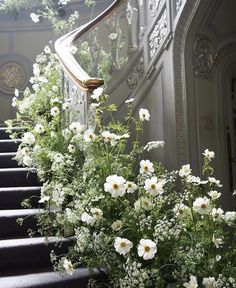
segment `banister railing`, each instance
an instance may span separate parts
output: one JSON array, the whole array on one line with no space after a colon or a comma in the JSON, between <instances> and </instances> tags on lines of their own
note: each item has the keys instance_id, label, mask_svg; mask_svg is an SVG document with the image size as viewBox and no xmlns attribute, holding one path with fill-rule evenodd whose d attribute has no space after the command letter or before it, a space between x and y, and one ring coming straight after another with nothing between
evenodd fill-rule
<instances>
[{"instance_id":1,"label":"banister railing","mask_svg":"<svg viewBox=\"0 0 236 288\"><path fill-rule=\"evenodd\" d=\"M90 77L88 74L81 66L78 62L71 48L74 44L76 40L80 39L85 33L92 29L105 18L109 17L113 10L121 4L125 0L115 0L104 12L88 23L61 37L55 43L55 49L58 56L61 62L63 68L68 77L72 79L79 87L85 90L91 90L98 88L104 84L104 79L95 77Z\"/></svg>"}]
</instances>

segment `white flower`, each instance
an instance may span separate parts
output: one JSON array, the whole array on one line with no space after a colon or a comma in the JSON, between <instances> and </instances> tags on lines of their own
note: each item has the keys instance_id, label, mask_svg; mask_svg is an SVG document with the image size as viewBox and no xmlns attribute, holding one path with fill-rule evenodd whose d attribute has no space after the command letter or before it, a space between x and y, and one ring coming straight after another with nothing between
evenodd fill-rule
<instances>
[{"instance_id":1,"label":"white flower","mask_svg":"<svg viewBox=\"0 0 236 288\"><path fill-rule=\"evenodd\" d=\"M64 267L67 273L67 274L72 275L74 273L74 269L72 264L71 261L70 261L66 259L64 259L63 263L63 267Z\"/></svg>"},{"instance_id":2,"label":"white flower","mask_svg":"<svg viewBox=\"0 0 236 288\"><path fill-rule=\"evenodd\" d=\"M50 196L45 196L41 197L41 199L37 202L40 203L44 203L49 201L50 200Z\"/></svg>"},{"instance_id":3,"label":"white flower","mask_svg":"<svg viewBox=\"0 0 236 288\"><path fill-rule=\"evenodd\" d=\"M207 149L206 148L203 154L205 158L206 157L209 161L215 157L215 153L212 151L210 151Z\"/></svg>"},{"instance_id":4,"label":"white flower","mask_svg":"<svg viewBox=\"0 0 236 288\"><path fill-rule=\"evenodd\" d=\"M220 208L213 208L211 214L213 218L213 221L219 221L223 219L224 219L224 211Z\"/></svg>"},{"instance_id":5,"label":"white flower","mask_svg":"<svg viewBox=\"0 0 236 288\"><path fill-rule=\"evenodd\" d=\"M218 287L217 280L216 282L215 277L210 277L206 278L203 278L203 279L202 283L205 288L216 288Z\"/></svg>"},{"instance_id":6,"label":"white flower","mask_svg":"<svg viewBox=\"0 0 236 288\"><path fill-rule=\"evenodd\" d=\"M50 54L51 52L51 50L49 46L47 46L49 45L45 46L44 51L46 54Z\"/></svg>"},{"instance_id":7,"label":"white flower","mask_svg":"<svg viewBox=\"0 0 236 288\"><path fill-rule=\"evenodd\" d=\"M96 138L96 136L94 132L92 131L94 130L88 129L84 132L84 141L88 143L89 142L94 141Z\"/></svg>"},{"instance_id":8,"label":"white flower","mask_svg":"<svg viewBox=\"0 0 236 288\"><path fill-rule=\"evenodd\" d=\"M78 49L77 48L77 47L73 45L69 47L71 48L69 50L74 56L76 54Z\"/></svg>"},{"instance_id":9,"label":"white flower","mask_svg":"<svg viewBox=\"0 0 236 288\"><path fill-rule=\"evenodd\" d=\"M116 231L120 231L118 230L122 229L123 225L122 221L118 220L114 221L116 222L113 222L111 226L112 230Z\"/></svg>"},{"instance_id":10,"label":"white flower","mask_svg":"<svg viewBox=\"0 0 236 288\"><path fill-rule=\"evenodd\" d=\"M122 139L126 139L130 137L131 136L127 133L120 135L116 135L116 136L118 140Z\"/></svg>"},{"instance_id":11,"label":"white flower","mask_svg":"<svg viewBox=\"0 0 236 288\"><path fill-rule=\"evenodd\" d=\"M230 227L236 219L236 212L234 211L228 211L225 213L225 217L224 217L226 222Z\"/></svg>"},{"instance_id":12,"label":"white flower","mask_svg":"<svg viewBox=\"0 0 236 288\"><path fill-rule=\"evenodd\" d=\"M150 173L154 172L153 163L149 160L141 160L140 165L140 169L139 171L141 174L146 173Z\"/></svg>"},{"instance_id":13,"label":"white flower","mask_svg":"<svg viewBox=\"0 0 236 288\"><path fill-rule=\"evenodd\" d=\"M210 190L212 191L208 192L208 195L212 198L210 199L214 200L218 199L221 195L221 193L219 193L215 190Z\"/></svg>"},{"instance_id":14,"label":"white flower","mask_svg":"<svg viewBox=\"0 0 236 288\"><path fill-rule=\"evenodd\" d=\"M125 184L125 188L128 194L129 193L134 193L138 188L138 186L133 182L127 181Z\"/></svg>"},{"instance_id":15,"label":"white flower","mask_svg":"<svg viewBox=\"0 0 236 288\"><path fill-rule=\"evenodd\" d=\"M39 123L35 125L34 129L36 133L41 134L45 131L44 126L41 124Z\"/></svg>"},{"instance_id":16,"label":"white flower","mask_svg":"<svg viewBox=\"0 0 236 288\"><path fill-rule=\"evenodd\" d=\"M174 208L173 211L176 215L177 217L182 218L186 213L187 212L189 211L189 207L185 205L182 203L177 203Z\"/></svg>"},{"instance_id":17,"label":"white flower","mask_svg":"<svg viewBox=\"0 0 236 288\"><path fill-rule=\"evenodd\" d=\"M57 103L61 103L61 101L57 96L56 98L52 98L50 101L52 104Z\"/></svg>"},{"instance_id":18,"label":"white flower","mask_svg":"<svg viewBox=\"0 0 236 288\"><path fill-rule=\"evenodd\" d=\"M199 177L192 175L188 175L186 179L187 182L192 184L197 185L205 184L208 182L206 181L202 181Z\"/></svg>"},{"instance_id":19,"label":"white flower","mask_svg":"<svg viewBox=\"0 0 236 288\"><path fill-rule=\"evenodd\" d=\"M136 99L132 98L129 98L131 99L127 99L125 102L126 104L131 103Z\"/></svg>"},{"instance_id":20,"label":"white flower","mask_svg":"<svg viewBox=\"0 0 236 288\"><path fill-rule=\"evenodd\" d=\"M17 89L15 89L14 92L15 97L19 97L19 90Z\"/></svg>"},{"instance_id":21,"label":"white flower","mask_svg":"<svg viewBox=\"0 0 236 288\"><path fill-rule=\"evenodd\" d=\"M125 254L129 253L133 246L133 243L127 239L125 238L117 237L116 236L114 245L116 252L117 252L121 255L125 255Z\"/></svg>"},{"instance_id":22,"label":"white flower","mask_svg":"<svg viewBox=\"0 0 236 288\"><path fill-rule=\"evenodd\" d=\"M56 106L55 106L51 108L51 113L50 111L51 116L55 117L59 115L60 113L60 109Z\"/></svg>"},{"instance_id":23,"label":"white flower","mask_svg":"<svg viewBox=\"0 0 236 288\"><path fill-rule=\"evenodd\" d=\"M32 20L34 23L38 23L39 21L39 15L34 14L36 13L31 13L30 16Z\"/></svg>"},{"instance_id":24,"label":"white flower","mask_svg":"<svg viewBox=\"0 0 236 288\"><path fill-rule=\"evenodd\" d=\"M214 184L218 187L222 187L221 183L220 185L220 180L217 180L213 177L208 177L208 181L213 184Z\"/></svg>"},{"instance_id":25,"label":"white flower","mask_svg":"<svg viewBox=\"0 0 236 288\"><path fill-rule=\"evenodd\" d=\"M98 220L102 218L103 216L103 211L101 209L97 208L91 208L91 210L90 211L95 219L96 220Z\"/></svg>"},{"instance_id":26,"label":"white flower","mask_svg":"<svg viewBox=\"0 0 236 288\"><path fill-rule=\"evenodd\" d=\"M66 129L62 130L62 134L65 139L67 140L71 137L72 133L68 128L64 128Z\"/></svg>"},{"instance_id":27,"label":"white flower","mask_svg":"<svg viewBox=\"0 0 236 288\"><path fill-rule=\"evenodd\" d=\"M33 145L35 142L35 138L34 134L33 134L30 132L25 132L22 139L22 143L30 145Z\"/></svg>"},{"instance_id":28,"label":"white flower","mask_svg":"<svg viewBox=\"0 0 236 288\"><path fill-rule=\"evenodd\" d=\"M75 134L81 134L81 133L83 130L83 125L79 122L72 122L69 126L70 131L71 131Z\"/></svg>"},{"instance_id":29,"label":"white flower","mask_svg":"<svg viewBox=\"0 0 236 288\"><path fill-rule=\"evenodd\" d=\"M165 142L163 141L150 141L152 142L148 142L147 144L144 148L144 150L147 150L148 152L154 149L156 149L160 147L164 147Z\"/></svg>"},{"instance_id":30,"label":"white flower","mask_svg":"<svg viewBox=\"0 0 236 288\"><path fill-rule=\"evenodd\" d=\"M138 253L139 257L143 257L144 260L148 260L154 258L155 255L157 251L157 247L155 242L149 239L141 239L138 246Z\"/></svg>"},{"instance_id":31,"label":"white flower","mask_svg":"<svg viewBox=\"0 0 236 288\"><path fill-rule=\"evenodd\" d=\"M93 92L91 96L91 98L98 101L100 97L103 93L103 88L99 87L97 88L93 91Z\"/></svg>"},{"instance_id":32,"label":"white flower","mask_svg":"<svg viewBox=\"0 0 236 288\"><path fill-rule=\"evenodd\" d=\"M118 138L117 135L108 131L103 131L101 134L104 139L105 142L110 142L111 146L115 146L117 143Z\"/></svg>"},{"instance_id":33,"label":"white flower","mask_svg":"<svg viewBox=\"0 0 236 288\"><path fill-rule=\"evenodd\" d=\"M152 177L151 179L147 179L145 180L145 184L144 189L149 193L154 196L161 195L164 191L163 187L166 182L165 180L159 180L161 181L157 182L157 177Z\"/></svg>"},{"instance_id":34,"label":"white flower","mask_svg":"<svg viewBox=\"0 0 236 288\"><path fill-rule=\"evenodd\" d=\"M216 248L220 248L220 244L221 246L223 244L223 240L220 238L215 238L214 233L213 235L212 242L213 242Z\"/></svg>"},{"instance_id":35,"label":"white flower","mask_svg":"<svg viewBox=\"0 0 236 288\"><path fill-rule=\"evenodd\" d=\"M39 91L40 87L39 84L33 84L32 87L33 88L35 92Z\"/></svg>"},{"instance_id":36,"label":"white flower","mask_svg":"<svg viewBox=\"0 0 236 288\"><path fill-rule=\"evenodd\" d=\"M210 200L205 196L203 198L201 197L197 198L193 203L193 209L198 213L202 215L204 214L208 214L211 210Z\"/></svg>"},{"instance_id":37,"label":"white flower","mask_svg":"<svg viewBox=\"0 0 236 288\"><path fill-rule=\"evenodd\" d=\"M22 161L24 165L29 167L32 166L33 160L29 155L25 155L23 158L23 161Z\"/></svg>"},{"instance_id":38,"label":"white flower","mask_svg":"<svg viewBox=\"0 0 236 288\"><path fill-rule=\"evenodd\" d=\"M75 145L69 144L68 147L68 151L71 153L75 153L76 149Z\"/></svg>"},{"instance_id":39,"label":"white flower","mask_svg":"<svg viewBox=\"0 0 236 288\"><path fill-rule=\"evenodd\" d=\"M114 198L120 196L120 197L124 196L125 192L125 180L122 176L118 176L115 174L116 175L111 175L106 178L106 182L107 181L104 185L104 189L105 191L110 193Z\"/></svg>"},{"instance_id":40,"label":"white flower","mask_svg":"<svg viewBox=\"0 0 236 288\"><path fill-rule=\"evenodd\" d=\"M57 91L58 93L58 86L57 85L53 85L52 87L52 91L56 93Z\"/></svg>"},{"instance_id":41,"label":"white flower","mask_svg":"<svg viewBox=\"0 0 236 288\"><path fill-rule=\"evenodd\" d=\"M146 121L144 120L149 121L150 119L150 115L148 110L146 109L141 108L139 111L139 117L141 121Z\"/></svg>"},{"instance_id":42,"label":"white flower","mask_svg":"<svg viewBox=\"0 0 236 288\"><path fill-rule=\"evenodd\" d=\"M40 69L38 64L36 63L34 63L33 66L33 73L35 76L39 76L40 74Z\"/></svg>"},{"instance_id":43,"label":"white flower","mask_svg":"<svg viewBox=\"0 0 236 288\"><path fill-rule=\"evenodd\" d=\"M190 276L190 281L188 283L184 283L183 286L187 288L197 288L198 287L197 278L194 276Z\"/></svg>"},{"instance_id":44,"label":"white flower","mask_svg":"<svg viewBox=\"0 0 236 288\"><path fill-rule=\"evenodd\" d=\"M18 98L14 97L12 99L12 107L16 107L17 105L17 99Z\"/></svg>"},{"instance_id":45,"label":"white flower","mask_svg":"<svg viewBox=\"0 0 236 288\"><path fill-rule=\"evenodd\" d=\"M67 102L65 102L64 104L63 102L62 109L64 110L68 110L70 108L71 104Z\"/></svg>"},{"instance_id":46,"label":"white flower","mask_svg":"<svg viewBox=\"0 0 236 288\"><path fill-rule=\"evenodd\" d=\"M148 211L152 209L153 205L152 201L149 199L145 197L140 197L136 202L135 200L134 207L136 211L138 211L142 209L146 210Z\"/></svg>"},{"instance_id":47,"label":"white flower","mask_svg":"<svg viewBox=\"0 0 236 288\"><path fill-rule=\"evenodd\" d=\"M81 221L84 222L89 225L93 226L96 220L95 218L90 215L86 212L85 212L83 213L82 213L81 217Z\"/></svg>"},{"instance_id":48,"label":"white flower","mask_svg":"<svg viewBox=\"0 0 236 288\"><path fill-rule=\"evenodd\" d=\"M183 165L179 171L179 176L182 177L186 177L190 175L192 170L191 169L189 164L185 164L187 165Z\"/></svg>"}]
</instances>

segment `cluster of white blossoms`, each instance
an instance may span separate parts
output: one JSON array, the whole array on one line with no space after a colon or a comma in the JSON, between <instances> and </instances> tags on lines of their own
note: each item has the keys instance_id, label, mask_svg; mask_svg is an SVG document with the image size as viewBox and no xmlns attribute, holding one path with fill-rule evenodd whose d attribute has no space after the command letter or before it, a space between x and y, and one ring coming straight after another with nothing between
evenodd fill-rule
<instances>
[{"instance_id":1,"label":"cluster of white blossoms","mask_svg":"<svg viewBox=\"0 0 236 288\"><path fill-rule=\"evenodd\" d=\"M206 148L203 154L205 158L206 157L210 162L213 158L214 160L215 154L214 152L207 149Z\"/></svg>"},{"instance_id":2,"label":"cluster of white blossoms","mask_svg":"<svg viewBox=\"0 0 236 288\"><path fill-rule=\"evenodd\" d=\"M74 269L71 261L66 259L65 257L63 264L64 269L66 270L67 274L72 275L74 273Z\"/></svg>"},{"instance_id":3,"label":"cluster of white blossoms","mask_svg":"<svg viewBox=\"0 0 236 288\"><path fill-rule=\"evenodd\" d=\"M221 273L218 278L219 279L215 279L215 277L204 277L202 280L202 286L201 285L199 286L198 282L197 277L192 275L188 278L190 278L190 281L183 284L184 287L189 288L196 288L200 287L211 288L232 287L236 287L235 278L234 280L231 276L228 280L229 283L225 283L226 281L226 279L221 279L222 277Z\"/></svg>"},{"instance_id":4,"label":"cluster of white blossoms","mask_svg":"<svg viewBox=\"0 0 236 288\"><path fill-rule=\"evenodd\" d=\"M103 211L99 208L98 208L95 207L90 209L90 214L86 212L83 212L81 216L81 221L87 224L88 225L92 226L96 223L94 222L101 220L103 216Z\"/></svg>"},{"instance_id":5,"label":"cluster of white blossoms","mask_svg":"<svg viewBox=\"0 0 236 288\"><path fill-rule=\"evenodd\" d=\"M34 145L36 140L36 139L33 133L29 132L25 132L23 135L23 139L22 137L21 142L24 144L30 145Z\"/></svg>"},{"instance_id":6,"label":"cluster of white blossoms","mask_svg":"<svg viewBox=\"0 0 236 288\"><path fill-rule=\"evenodd\" d=\"M145 260L149 260L154 258L157 251L157 246L155 242L149 239L141 239L139 242L137 249L138 253L138 256L143 258ZM130 252L133 247L133 243L129 240L125 238L117 237L115 239L114 245L116 252L117 252L121 255L125 255Z\"/></svg>"}]
</instances>

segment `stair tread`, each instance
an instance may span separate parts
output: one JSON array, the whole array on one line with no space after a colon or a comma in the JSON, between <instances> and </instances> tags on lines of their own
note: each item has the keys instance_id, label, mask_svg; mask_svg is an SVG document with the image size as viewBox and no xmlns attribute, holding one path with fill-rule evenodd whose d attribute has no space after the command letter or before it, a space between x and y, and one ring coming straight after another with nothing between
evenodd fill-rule
<instances>
[{"instance_id":1,"label":"stair tread","mask_svg":"<svg viewBox=\"0 0 236 288\"><path fill-rule=\"evenodd\" d=\"M33 238L24 238L10 239L6 239L0 240L0 249L9 248L19 247L19 248L23 246L40 245L45 244L45 237L35 237ZM65 242L71 242L74 238L75 237L71 237L60 239L57 237L48 237L48 244L60 242L60 241Z\"/></svg>"},{"instance_id":2,"label":"stair tread","mask_svg":"<svg viewBox=\"0 0 236 288\"><path fill-rule=\"evenodd\" d=\"M0 144L3 143L8 143L11 142L9 143L13 142L18 143L16 142L21 142L21 139L0 139Z\"/></svg>"},{"instance_id":3,"label":"stair tread","mask_svg":"<svg viewBox=\"0 0 236 288\"><path fill-rule=\"evenodd\" d=\"M44 288L51 287L59 287L68 288L75 287L85 288L90 274L89 268L79 268L74 270L74 273L71 275L61 275L57 272L52 271L26 274L21 275L13 276L0 277L0 287L9 288L23 288L46 287ZM93 275L98 276L104 274L104 273L97 269L93 269Z\"/></svg>"},{"instance_id":4,"label":"stair tread","mask_svg":"<svg viewBox=\"0 0 236 288\"><path fill-rule=\"evenodd\" d=\"M46 210L42 209L34 208L36 209L12 209L4 210L0 210L0 217L16 217L32 215L39 213L42 213Z\"/></svg>"},{"instance_id":5,"label":"stair tread","mask_svg":"<svg viewBox=\"0 0 236 288\"><path fill-rule=\"evenodd\" d=\"M18 172L23 171L32 172L36 172L36 169L34 168L16 167L12 167L14 168L0 168L0 172Z\"/></svg>"},{"instance_id":6,"label":"stair tread","mask_svg":"<svg viewBox=\"0 0 236 288\"><path fill-rule=\"evenodd\" d=\"M0 152L0 156L16 156L17 153L15 152Z\"/></svg>"},{"instance_id":7,"label":"stair tread","mask_svg":"<svg viewBox=\"0 0 236 288\"><path fill-rule=\"evenodd\" d=\"M0 188L0 192L8 192L23 191L30 191L34 190L36 191L41 190L42 186L21 186L23 187L19 186L21 187L2 187Z\"/></svg>"}]
</instances>

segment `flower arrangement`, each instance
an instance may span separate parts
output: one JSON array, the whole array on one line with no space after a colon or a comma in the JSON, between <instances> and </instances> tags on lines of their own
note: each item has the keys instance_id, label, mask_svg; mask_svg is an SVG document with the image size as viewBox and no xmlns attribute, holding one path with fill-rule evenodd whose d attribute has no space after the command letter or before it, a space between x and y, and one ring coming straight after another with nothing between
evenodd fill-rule
<instances>
[{"instance_id":1,"label":"flower arrangement","mask_svg":"<svg viewBox=\"0 0 236 288\"><path fill-rule=\"evenodd\" d=\"M107 97L101 88L96 89L91 96L94 102L96 125L95 131L78 122L69 123L63 120L71 104L63 99L60 83L60 72L58 60L48 47L37 58L34 67L34 76L31 80L32 88L27 88L22 99L18 90L12 104L18 108L17 120L8 122L9 131L15 125L23 127L24 132L13 132L12 137L21 137L22 141L19 147L16 158L20 164L35 168L43 184L40 201L44 205L45 213L38 216L39 231L47 237L55 233L58 237L74 234L75 241L67 255L57 255L52 251L51 258L56 270L73 274L74 269L82 265L92 268L97 267L103 268L107 274L106 283L100 283L91 277L89 287L184 287L188 288L203 287L209 288L218 287L236 287L236 211L224 211L218 204L221 186L220 181L214 178L211 162L215 156L213 151L205 150L203 154L203 171L201 177L193 175L189 164L183 165L180 170L169 172L159 163L148 159L148 153L153 149L160 149L164 145L164 141L153 141L141 146L140 139L144 123L150 121L151 117L147 109L141 108L136 116L133 110L133 99L126 100L127 112L123 122L114 119L113 115L117 108L114 104L107 104ZM106 112L110 120L106 125L101 117ZM23 205L30 206L30 198Z\"/></svg>"}]
</instances>

